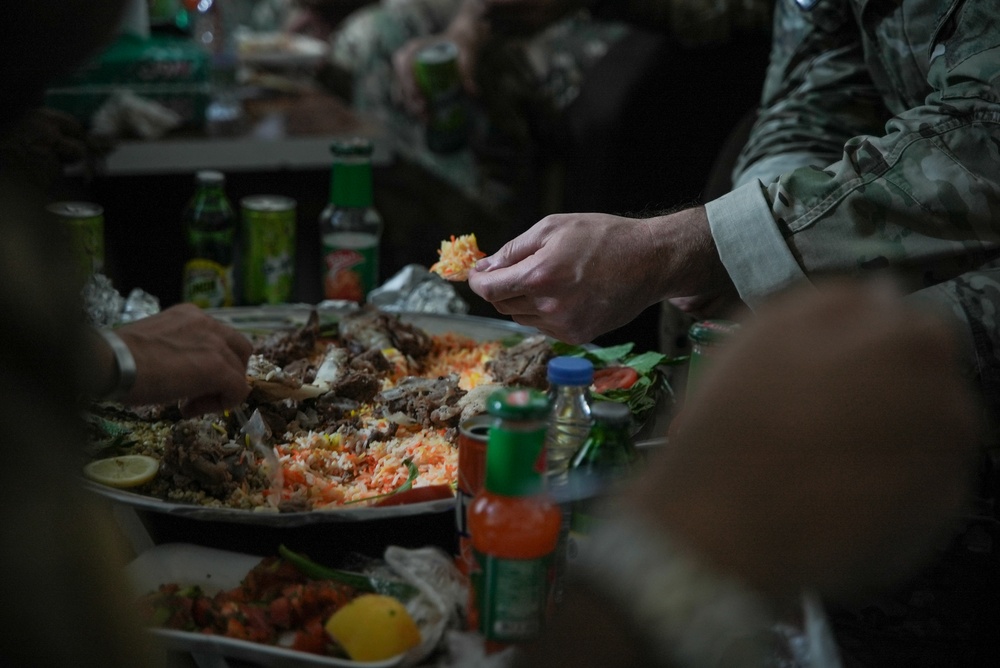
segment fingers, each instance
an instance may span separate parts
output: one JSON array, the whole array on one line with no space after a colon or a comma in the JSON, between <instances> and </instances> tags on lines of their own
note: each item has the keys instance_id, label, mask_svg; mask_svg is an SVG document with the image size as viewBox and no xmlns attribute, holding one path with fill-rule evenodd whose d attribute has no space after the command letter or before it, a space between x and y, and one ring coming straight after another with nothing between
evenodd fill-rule
<instances>
[{"instance_id":1,"label":"fingers","mask_svg":"<svg viewBox=\"0 0 1000 668\"><path fill-rule=\"evenodd\" d=\"M393 54L392 59L393 68L399 85L403 103L408 112L419 118L425 118L427 113L426 106L426 101L416 79L414 68L414 62L417 51L426 44L426 40L422 38L409 41Z\"/></svg>"}]
</instances>

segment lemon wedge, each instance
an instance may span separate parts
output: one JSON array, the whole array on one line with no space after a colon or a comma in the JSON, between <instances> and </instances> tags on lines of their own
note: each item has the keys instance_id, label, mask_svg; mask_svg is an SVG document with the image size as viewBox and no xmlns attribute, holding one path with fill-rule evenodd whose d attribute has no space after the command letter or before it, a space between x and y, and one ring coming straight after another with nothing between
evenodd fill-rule
<instances>
[{"instance_id":1,"label":"lemon wedge","mask_svg":"<svg viewBox=\"0 0 1000 668\"><path fill-rule=\"evenodd\" d=\"M357 661L381 661L398 655L418 645L421 641L420 632L412 617L400 601L392 596L376 594L362 594L336 611L325 624L326 631L346 652L351 659Z\"/></svg>"},{"instance_id":2,"label":"lemon wedge","mask_svg":"<svg viewBox=\"0 0 1000 668\"><path fill-rule=\"evenodd\" d=\"M92 461L84 467L84 476L96 482L118 488L127 488L144 484L152 480L157 474L159 467L159 461L152 457L144 455L125 455Z\"/></svg>"}]
</instances>

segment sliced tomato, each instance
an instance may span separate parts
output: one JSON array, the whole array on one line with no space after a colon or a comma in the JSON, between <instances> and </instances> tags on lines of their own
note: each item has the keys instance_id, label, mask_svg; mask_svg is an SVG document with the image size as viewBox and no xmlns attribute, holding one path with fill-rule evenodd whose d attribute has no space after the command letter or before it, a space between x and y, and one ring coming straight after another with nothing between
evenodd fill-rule
<instances>
[{"instance_id":1,"label":"sliced tomato","mask_svg":"<svg viewBox=\"0 0 1000 668\"><path fill-rule=\"evenodd\" d=\"M611 390L620 389L627 389L633 385L639 378L639 373L631 367L625 366L610 366L595 371L593 383L596 393L604 393Z\"/></svg>"},{"instance_id":2,"label":"sliced tomato","mask_svg":"<svg viewBox=\"0 0 1000 668\"><path fill-rule=\"evenodd\" d=\"M375 503L374 505L380 507L406 504L450 498L454 496L451 486L447 484L438 484L411 488L411 489L393 494Z\"/></svg>"}]
</instances>

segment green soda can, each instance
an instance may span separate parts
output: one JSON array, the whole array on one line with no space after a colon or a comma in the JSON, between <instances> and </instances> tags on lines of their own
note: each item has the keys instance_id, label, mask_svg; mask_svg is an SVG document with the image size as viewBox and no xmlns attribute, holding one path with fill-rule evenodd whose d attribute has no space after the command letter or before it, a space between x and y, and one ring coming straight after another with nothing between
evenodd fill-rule
<instances>
[{"instance_id":1,"label":"green soda can","mask_svg":"<svg viewBox=\"0 0 1000 668\"><path fill-rule=\"evenodd\" d=\"M243 303L248 305L285 303L291 300L294 276L296 233L296 203L294 199L282 196L268 195L247 196L240 200L242 224L242 269L242 287Z\"/></svg>"},{"instance_id":2,"label":"green soda can","mask_svg":"<svg viewBox=\"0 0 1000 668\"><path fill-rule=\"evenodd\" d=\"M103 272L105 260L104 220L103 209L100 205L88 202L68 201L51 203L47 207L48 213L64 224L69 236L70 247L76 262L77 277L84 283L91 275Z\"/></svg>"},{"instance_id":3,"label":"green soda can","mask_svg":"<svg viewBox=\"0 0 1000 668\"><path fill-rule=\"evenodd\" d=\"M414 60L415 78L426 99L429 117L426 133L426 143L429 150L439 153L447 153L457 151L466 145L468 133L468 111L458 68L458 48L452 41L442 40L430 44L419 51Z\"/></svg>"}]
</instances>

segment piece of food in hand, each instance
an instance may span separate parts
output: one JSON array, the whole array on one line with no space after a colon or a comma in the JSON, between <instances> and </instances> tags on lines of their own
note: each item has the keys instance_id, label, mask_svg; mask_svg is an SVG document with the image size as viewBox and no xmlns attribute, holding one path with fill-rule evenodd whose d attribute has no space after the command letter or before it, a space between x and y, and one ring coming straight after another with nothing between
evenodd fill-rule
<instances>
[{"instance_id":1,"label":"piece of food in hand","mask_svg":"<svg viewBox=\"0 0 1000 668\"><path fill-rule=\"evenodd\" d=\"M325 624L326 631L346 652L351 659L357 661L381 661L401 654L417 646L421 641L420 632L415 622L403 604L394 597L378 594L364 594L357 597L336 611Z\"/></svg>"},{"instance_id":2,"label":"piece of food in hand","mask_svg":"<svg viewBox=\"0 0 1000 668\"><path fill-rule=\"evenodd\" d=\"M126 488L138 486L151 481L157 474L159 467L159 461L152 457L144 455L124 455L92 461L84 467L84 475L93 481L113 487Z\"/></svg>"},{"instance_id":3,"label":"piece of food in hand","mask_svg":"<svg viewBox=\"0 0 1000 668\"><path fill-rule=\"evenodd\" d=\"M430 267L431 271L450 281L467 281L469 271L479 259L486 256L478 247L475 234L456 236L452 235L450 240L442 241L440 249L438 250L439 260Z\"/></svg>"}]
</instances>

